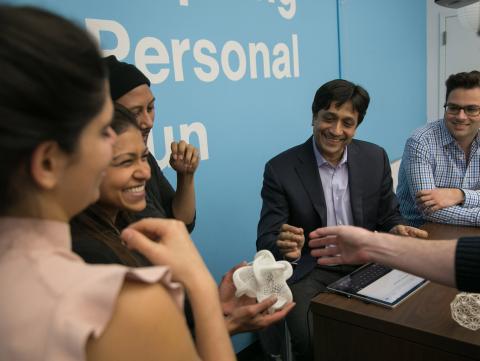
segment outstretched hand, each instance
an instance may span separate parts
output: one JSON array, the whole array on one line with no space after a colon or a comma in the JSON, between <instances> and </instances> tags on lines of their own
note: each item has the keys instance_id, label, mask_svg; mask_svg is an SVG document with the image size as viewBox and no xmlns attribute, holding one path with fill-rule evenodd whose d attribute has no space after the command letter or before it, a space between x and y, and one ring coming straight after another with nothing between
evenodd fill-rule
<instances>
[{"instance_id":1,"label":"outstretched hand","mask_svg":"<svg viewBox=\"0 0 480 361\"><path fill-rule=\"evenodd\" d=\"M371 241L374 233L361 228L349 226L336 226L330 227L319 228L309 234L310 238L309 245L311 249L311 256L318 258L317 263L321 265L350 264L361 264L370 262L369 256L364 247Z\"/></svg>"}]
</instances>

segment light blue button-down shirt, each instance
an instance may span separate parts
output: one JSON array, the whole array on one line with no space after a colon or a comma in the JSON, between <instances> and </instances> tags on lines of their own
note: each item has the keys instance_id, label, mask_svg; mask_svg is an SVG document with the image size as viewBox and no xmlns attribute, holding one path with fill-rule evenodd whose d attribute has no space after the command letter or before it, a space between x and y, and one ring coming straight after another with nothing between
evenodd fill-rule
<instances>
[{"instance_id":1,"label":"light blue button-down shirt","mask_svg":"<svg viewBox=\"0 0 480 361\"><path fill-rule=\"evenodd\" d=\"M314 152L322 184L324 196L326 204L327 214L327 226L344 225L353 225L353 218L351 208L349 187L347 159L348 153L346 147L341 160L337 166L333 166L322 156L313 139L313 144Z\"/></svg>"},{"instance_id":2,"label":"light blue button-down shirt","mask_svg":"<svg viewBox=\"0 0 480 361\"><path fill-rule=\"evenodd\" d=\"M465 154L447 128L443 119L429 123L421 128L417 129L407 141L405 148L399 173L399 182L397 190L397 195L399 199L401 212L410 225L418 227L426 221L459 225L480 226L480 134L474 139L470 149L470 160L465 160ZM465 195L465 200L463 204L449 207L430 213L422 212L416 205L415 196L419 190L438 188L461 188Z\"/></svg>"}]
</instances>

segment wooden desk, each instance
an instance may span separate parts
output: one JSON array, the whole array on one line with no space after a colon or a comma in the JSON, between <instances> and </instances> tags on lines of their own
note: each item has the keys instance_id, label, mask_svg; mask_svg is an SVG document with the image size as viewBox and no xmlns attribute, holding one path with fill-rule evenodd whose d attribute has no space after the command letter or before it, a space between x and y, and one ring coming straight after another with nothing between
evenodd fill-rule
<instances>
[{"instance_id":1,"label":"wooden desk","mask_svg":"<svg viewBox=\"0 0 480 361\"><path fill-rule=\"evenodd\" d=\"M321 294L314 298L311 305L314 324L314 341L315 359L325 361L354 361L373 360L392 361L396 360L415 361L431 361L480 360L480 331L471 331L460 326L451 319L450 303L458 292L454 289L436 284L430 283L396 308L392 310L335 294ZM424 227L429 233L431 239L448 239L457 238L462 235L480 235L480 228L457 227L435 224L429 224Z\"/></svg>"}]
</instances>

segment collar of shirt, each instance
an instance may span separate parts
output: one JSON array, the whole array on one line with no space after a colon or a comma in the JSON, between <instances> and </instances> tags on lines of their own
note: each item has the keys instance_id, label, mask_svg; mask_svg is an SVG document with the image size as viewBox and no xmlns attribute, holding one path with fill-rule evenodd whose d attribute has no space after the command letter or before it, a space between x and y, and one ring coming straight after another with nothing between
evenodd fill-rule
<instances>
[{"instance_id":1,"label":"collar of shirt","mask_svg":"<svg viewBox=\"0 0 480 361\"><path fill-rule=\"evenodd\" d=\"M69 223L57 221L34 218L0 217L0 248L0 254L13 247L24 247L30 249L38 249L47 250L52 248L70 250L71 246L71 240Z\"/></svg>"},{"instance_id":2,"label":"collar of shirt","mask_svg":"<svg viewBox=\"0 0 480 361\"><path fill-rule=\"evenodd\" d=\"M339 167L345 164L346 164L348 157L348 146L346 147L342 156L342 158L337 166L334 166L329 163L322 155L318 149L316 145L314 137L312 137L313 148L315 157L316 158L317 166L320 167L326 164L327 164L334 168Z\"/></svg>"}]
</instances>

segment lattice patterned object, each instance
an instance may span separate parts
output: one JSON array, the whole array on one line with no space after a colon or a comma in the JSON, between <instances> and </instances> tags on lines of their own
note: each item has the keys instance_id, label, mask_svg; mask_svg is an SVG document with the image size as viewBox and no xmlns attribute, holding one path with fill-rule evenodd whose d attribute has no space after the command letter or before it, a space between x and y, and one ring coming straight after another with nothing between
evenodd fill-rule
<instances>
[{"instance_id":1,"label":"lattice patterned object","mask_svg":"<svg viewBox=\"0 0 480 361\"><path fill-rule=\"evenodd\" d=\"M464 327L474 331L480 329L480 294L472 293L459 293L451 303L451 308L452 318L459 324Z\"/></svg>"},{"instance_id":2,"label":"lattice patterned object","mask_svg":"<svg viewBox=\"0 0 480 361\"><path fill-rule=\"evenodd\" d=\"M233 280L236 287L236 296L239 297L245 295L256 298L259 303L273 295L277 297L277 301L273 306L268 309L271 314L276 310L280 309L288 303L292 301L292 294L290 288L285 281L292 276L293 272L291 264L286 261L276 261L271 252L267 250L262 250L257 252L251 265L242 267L236 270L233 275Z\"/></svg>"}]
</instances>

